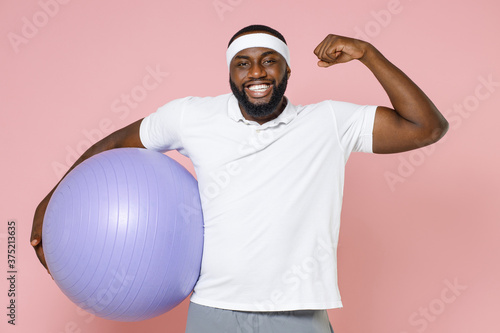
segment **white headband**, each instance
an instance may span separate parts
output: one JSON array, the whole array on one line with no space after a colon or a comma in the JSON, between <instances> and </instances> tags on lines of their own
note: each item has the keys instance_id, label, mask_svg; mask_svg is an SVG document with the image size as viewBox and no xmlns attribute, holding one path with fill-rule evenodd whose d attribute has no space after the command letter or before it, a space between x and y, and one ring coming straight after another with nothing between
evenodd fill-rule
<instances>
[{"instance_id":1,"label":"white headband","mask_svg":"<svg viewBox=\"0 0 500 333\"><path fill-rule=\"evenodd\" d=\"M229 68L231 61L236 54L242 50L253 47L263 47L273 49L284 57L289 67L290 65L290 60L289 49L287 45L282 41L280 39L266 33L255 33L241 36L236 39L231 43L226 52L226 57L227 63Z\"/></svg>"}]
</instances>

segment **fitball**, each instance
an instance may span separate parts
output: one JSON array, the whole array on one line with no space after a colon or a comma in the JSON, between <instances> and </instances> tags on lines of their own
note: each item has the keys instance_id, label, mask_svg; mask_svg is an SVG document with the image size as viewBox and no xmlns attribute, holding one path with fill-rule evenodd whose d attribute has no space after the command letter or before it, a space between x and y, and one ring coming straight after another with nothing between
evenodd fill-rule
<instances>
[{"instance_id":1,"label":"fitball","mask_svg":"<svg viewBox=\"0 0 500 333\"><path fill-rule=\"evenodd\" d=\"M140 148L119 148L100 153L82 162L63 179L54 192L46 210L42 232L43 247L48 267L56 284L69 299L81 308L102 318L121 321L140 321L163 314L181 303L191 292L199 276L203 249L203 219L197 181L184 167L164 154Z\"/></svg>"}]
</instances>

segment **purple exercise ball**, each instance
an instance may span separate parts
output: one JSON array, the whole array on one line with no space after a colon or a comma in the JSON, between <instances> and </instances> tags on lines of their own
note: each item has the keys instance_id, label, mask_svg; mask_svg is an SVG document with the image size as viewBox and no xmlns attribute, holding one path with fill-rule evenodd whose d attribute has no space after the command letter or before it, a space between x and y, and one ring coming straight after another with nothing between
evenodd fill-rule
<instances>
[{"instance_id":1,"label":"purple exercise ball","mask_svg":"<svg viewBox=\"0 0 500 333\"><path fill-rule=\"evenodd\" d=\"M49 270L58 286L68 298L80 307L100 317L121 321L136 321L148 319L167 312L183 301L191 292L199 276L203 249L203 219L197 182L187 170L174 160L161 153L139 148L120 148L103 152L86 160L69 173L58 186L50 201L45 215L42 234L44 253Z\"/></svg>"}]
</instances>

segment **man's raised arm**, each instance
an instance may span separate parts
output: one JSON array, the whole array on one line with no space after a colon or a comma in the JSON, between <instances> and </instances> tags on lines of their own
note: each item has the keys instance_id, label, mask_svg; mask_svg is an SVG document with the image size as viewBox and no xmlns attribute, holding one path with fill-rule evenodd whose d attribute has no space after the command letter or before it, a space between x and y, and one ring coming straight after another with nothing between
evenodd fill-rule
<instances>
[{"instance_id":1,"label":"man's raised arm","mask_svg":"<svg viewBox=\"0 0 500 333\"><path fill-rule=\"evenodd\" d=\"M92 156L104 151L116 148L131 147L144 148L144 147L140 139L139 130L142 119L141 119L123 128L112 133L90 147L71 167L63 177L63 178L74 168L79 164ZM42 230L43 220L47 206L51 197L57 186L57 184L40 203L36 209L34 216L31 236L30 241L40 261L45 268L47 267L43 251L42 236Z\"/></svg>"},{"instance_id":2,"label":"man's raised arm","mask_svg":"<svg viewBox=\"0 0 500 333\"><path fill-rule=\"evenodd\" d=\"M328 35L316 48L314 52L319 59L318 66L327 67L340 63L344 63L356 59L360 61L370 69L385 90L391 101L393 109L385 107L377 107L373 132L373 153L393 153L406 151L422 147L437 141L448 131L448 123L432 102L416 84L411 81L404 73L391 63L374 47L370 44L360 40L334 35Z\"/></svg>"}]
</instances>

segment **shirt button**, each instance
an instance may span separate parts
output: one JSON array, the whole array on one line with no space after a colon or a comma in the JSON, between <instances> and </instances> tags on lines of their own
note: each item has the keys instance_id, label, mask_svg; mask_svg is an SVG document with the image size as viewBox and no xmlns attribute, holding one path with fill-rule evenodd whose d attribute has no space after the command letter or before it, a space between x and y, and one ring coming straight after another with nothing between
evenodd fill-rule
<instances>
[{"instance_id":1,"label":"shirt button","mask_svg":"<svg viewBox=\"0 0 500 333\"><path fill-rule=\"evenodd\" d=\"M259 129L257 129L256 132L259 133L262 131Z\"/></svg>"}]
</instances>

